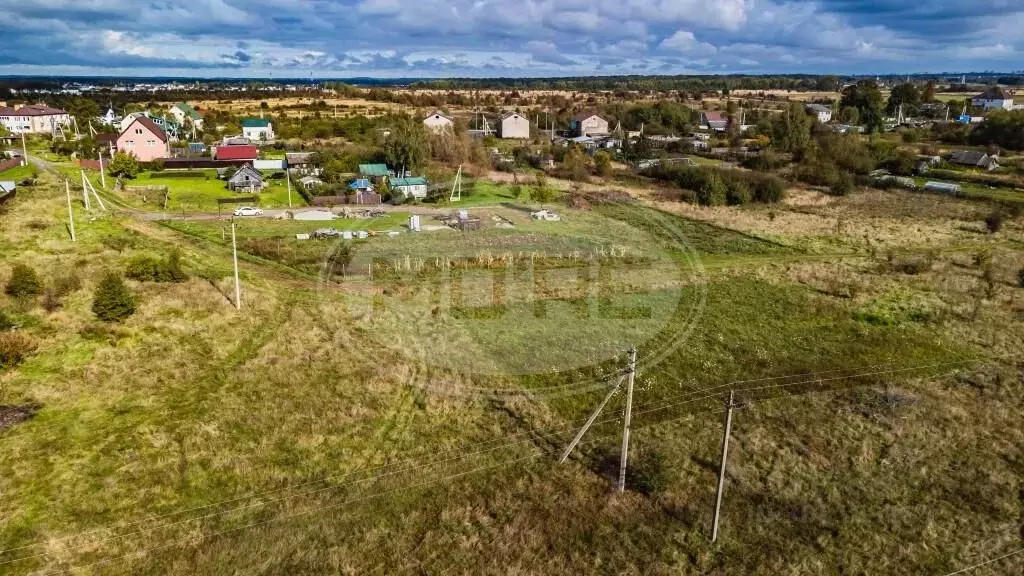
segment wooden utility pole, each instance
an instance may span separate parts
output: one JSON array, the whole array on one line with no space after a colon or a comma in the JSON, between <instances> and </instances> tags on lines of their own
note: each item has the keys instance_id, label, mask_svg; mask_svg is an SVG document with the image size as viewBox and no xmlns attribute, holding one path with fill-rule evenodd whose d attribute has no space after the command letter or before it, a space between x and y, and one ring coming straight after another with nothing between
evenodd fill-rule
<instances>
[{"instance_id":1,"label":"wooden utility pole","mask_svg":"<svg viewBox=\"0 0 1024 576\"><path fill-rule=\"evenodd\" d=\"M69 217L69 226L71 238L72 242L76 242L76 238L74 226L73 214L71 198L70 191L70 186L69 181L65 178L66 190L66 194Z\"/></svg>"},{"instance_id":2,"label":"wooden utility pole","mask_svg":"<svg viewBox=\"0 0 1024 576\"><path fill-rule=\"evenodd\" d=\"M632 400L636 368L636 349L634 346L629 353L629 360L627 384L627 393L625 410L624 415L624 424L622 446L618 491L623 492L625 488L631 417Z\"/></svg>"},{"instance_id":3,"label":"wooden utility pole","mask_svg":"<svg viewBox=\"0 0 1024 576\"><path fill-rule=\"evenodd\" d=\"M235 294L235 304L237 309L241 310L240 289L237 253L237 249L235 229L235 224L232 220L232 238L233 256L234 272Z\"/></svg>"},{"instance_id":4,"label":"wooden utility pole","mask_svg":"<svg viewBox=\"0 0 1024 576\"><path fill-rule=\"evenodd\" d=\"M735 406L734 401L734 391L730 391L724 426L720 470L718 480L714 512L712 538L713 543L717 541L720 514L726 470L731 428L733 410Z\"/></svg>"},{"instance_id":5,"label":"wooden utility pole","mask_svg":"<svg viewBox=\"0 0 1024 576\"><path fill-rule=\"evenodd\" d=\"M91 208L89 198L87 185L84 170L82 170L81 175L83 191L83 202L86 209L88 210Z\"/></svg>"},{"instance_id":6,"label":"wooden utility pole","mask_svg":"<svg viewBox=\"0 0 1024 576\"><path fill-rule=\"evenodd\" d=\"M25 136L24 132L21 133L22 139L23 150L22 163L23 166L27 166L29 163L27 152L27 148Z\"/></svg>"}]
</instances>

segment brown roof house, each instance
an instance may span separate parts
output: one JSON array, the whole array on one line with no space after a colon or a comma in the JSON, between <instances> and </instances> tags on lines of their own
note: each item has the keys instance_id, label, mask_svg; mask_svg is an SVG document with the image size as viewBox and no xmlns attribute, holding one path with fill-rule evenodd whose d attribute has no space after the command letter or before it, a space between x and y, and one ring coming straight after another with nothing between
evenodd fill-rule
<instances>
[{"instance_id":1,"label":"brown roof house","mask_svg":"<svg viewBox=\"0 0 1024 576\"><path fill-rule=\"evenodd\" d=\"M990 171L999 168L999 157L996 155L989 155L981 151L959 150L951 153L949 159L949 163L965 166L980 168Z\"/></svg>"},{"instance_id":2,"label":"brown roof house","mask_svg":"<svg viewBox=\"0 0 1024 576\"><path fill-rule=\"evenodd\" d=\"M140 162L151 162L160 158L165 158L169 156L169 144L168 137L161 128L148 117L141 116L134 119L117 138L117 150L135 156Z\"/></svg>"}]
</instances>

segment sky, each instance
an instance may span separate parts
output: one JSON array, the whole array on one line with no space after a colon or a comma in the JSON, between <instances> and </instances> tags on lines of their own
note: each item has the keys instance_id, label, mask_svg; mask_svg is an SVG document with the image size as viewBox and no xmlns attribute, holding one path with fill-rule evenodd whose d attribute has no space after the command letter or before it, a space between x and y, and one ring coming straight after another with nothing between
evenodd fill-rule
<instances>
[{"instance_id":1,"label":"sky","mask_svg":"<svg viewBox=\"0 0 1024 576\"><path fill-rule=\"evenodd\" d=\"M529 77L582 75L776 73L885 74L1020 70L1024 67L1024 0L812 0L75 0L0 0L0 74L303 78L352 77Z\"/></svg>"}]
</instances>

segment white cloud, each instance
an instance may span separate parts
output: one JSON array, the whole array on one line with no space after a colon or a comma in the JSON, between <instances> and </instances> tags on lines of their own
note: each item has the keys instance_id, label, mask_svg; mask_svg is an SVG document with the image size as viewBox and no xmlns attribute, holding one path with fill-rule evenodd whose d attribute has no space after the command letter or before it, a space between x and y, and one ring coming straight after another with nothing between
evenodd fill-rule
<instances>
[{"instance_id":1,"label":"white cloud","mask_svg":"<svg viewBox=\"0 0 1024 576\"><path fill-rule=\"evenodd\" d=\"M703 56L717 53L717 48L712 44L698 41L692 31L680 30L661 42L660 48L693 56Z\"/></svg>"}]
</instances>

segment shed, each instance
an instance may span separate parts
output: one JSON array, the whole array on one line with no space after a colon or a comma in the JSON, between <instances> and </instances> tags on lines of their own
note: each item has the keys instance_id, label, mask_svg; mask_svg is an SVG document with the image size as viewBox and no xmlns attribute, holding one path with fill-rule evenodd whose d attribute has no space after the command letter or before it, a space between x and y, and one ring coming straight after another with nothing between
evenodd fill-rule
<instances>
[{"instance_id":1,"label":"shed","mask_svg":"<svg viewBox=\"0 0 1024 576\"><path fill-rule=\"evenodd\" d=\"M401 193L407 198L411 197L421 199L427 197L428 187L427 179L420 177L413 177L409 178L394 178L389 181L393 192Z\"/></svg>"},{"instance_id":2,"label":"shed","mask_svg":"<svg viewBox=\"0 0 1024 576\"><path fill-rule=\"evenodd\" d=\"M363 178L361 179L357 179L349 184L349 188L361 192L373 192L374 189L372 183L367 179Z\"/></svg>"},{"instance_id":3,"label":"shed","mask_svg":"<svg viewBox=\"0 0 1024 576\"><path fill-rule=\"evenodd\" d=\"M262 174L250 165L246 164L239 168L229 180L227 185L229 189L235 192L248 192L252 193L261 191L265 185Z\"/></svg>"},{"instance_id":4,"label":"shed","mask_svg":"<svg viewBox=\"0 0 1024 576\"><path fill-rule=\"evenodd\" d=\"M924 190L933 192L956 195L961 192L961 187L956 184L943 182L931 181L924 184Z\"/></svg>"},{"instance_id":5,"label":"shed","mask_svg":"<svg viewBox=\"0 0 1024 576\"><path fill-rule=\"evenodd\" d=\"M305 190L312 190L324 184L324 182L318 178L313 176L306 176L298 180Z\"/></svg>"}]
</instances>

